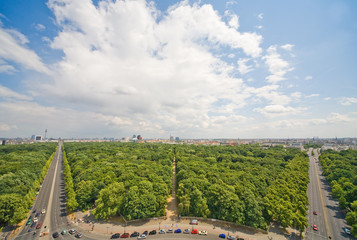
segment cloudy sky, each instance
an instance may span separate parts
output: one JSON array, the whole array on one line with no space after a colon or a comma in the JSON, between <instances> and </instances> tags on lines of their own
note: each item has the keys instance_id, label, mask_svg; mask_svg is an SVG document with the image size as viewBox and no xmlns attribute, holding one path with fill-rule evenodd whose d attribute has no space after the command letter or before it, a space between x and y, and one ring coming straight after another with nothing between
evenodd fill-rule
<instances>
[{"instance_id":1,"label":"cloudy sky","mask_svg":"<svg viewBox=\"0 0 357 240\"><path fill-rule=\"evenodd\" d=\"M0 9L0 137L28 137L34 134L43 135L48 128L48 137L122 137L140 134L145 138L168 138L170 134L184 138L250 138L357 137L357 1L345 0L272 0L187 1L101 0L1 0Z\"/></svg>"}]
</instances>

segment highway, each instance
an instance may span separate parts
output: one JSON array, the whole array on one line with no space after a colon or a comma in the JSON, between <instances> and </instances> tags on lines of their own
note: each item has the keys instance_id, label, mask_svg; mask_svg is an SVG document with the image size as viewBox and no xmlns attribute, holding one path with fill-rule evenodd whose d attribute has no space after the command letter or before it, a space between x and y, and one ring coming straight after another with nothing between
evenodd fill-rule
<instances>
[{"instance_id":1,"label":"highway","mask_svg":"<svg viewBox=\"0 0 357 240\"><path fill-rule=\"evenodd\" d=\"M309 154L310 166L309 172L310 182L308 186L308 194L310 206L308 212L308 221L309 225L306 232L306 239L313 239L333 239L354 239L353 237L345 233L342 229L348 225L344 219L344 215L338 206L338 201L333 199L330 194L331 193L331 189L326 179L322 174L322 169L318 160L318 153L316 149L314 149L314 155L311 154L312 149L310 149L308 153ZM315 231L311 227L316 224L319 230ZM317 215L313 215L313 211L317 211Z\"/></svg>"}]
</instances>

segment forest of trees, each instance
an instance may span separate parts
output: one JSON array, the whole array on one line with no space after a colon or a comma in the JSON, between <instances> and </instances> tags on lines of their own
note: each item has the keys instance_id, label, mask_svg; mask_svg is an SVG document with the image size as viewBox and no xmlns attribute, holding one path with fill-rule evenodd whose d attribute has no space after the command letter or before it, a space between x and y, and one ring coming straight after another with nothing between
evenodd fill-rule
<instances>
[{"instance_id":1,"label":"forest of trees","mask_svg":"<svg viewBox=\"0 0 357 240\"><path fill-rule=\"evenodd\" d=\"M261 149L258 145L222 146L177 146L175 150L177 162L177 177L178 185L177 194L179 201L179 214L184 215L206 217L225 220L258 228L266 229L270 221L275 220L280 221L284 227L293 226L303 231L307 225L306 214L308 199L306 193L309 180L308 175L309 164L307 155L296 149L286 149L280 146L265 149Z\"/></svg>"},{"instance_id":2,"label":"forest of trees","mask_svg":"<svg viewBox=\"0 0 357 240\"><path fill-rule=\"evenodd\" d=\"M0 227L9 224L14 225L26 218L26 213L28 212L28 208L32 205L37 192L46 174L54 155L56 149L57 143L35 143L37 144L10 145L0 146Z\"/></svg>"},{"instance_id":3,"label":"forest of trees","mask_svg":"<svg viewBox=\"0 0 357 240\"><path fill-rule=\"evenodd\" d=\"M319 159L323 170L323 174L330 183L331 184L333 197L337 198L339 201L340 208L347 211L346 219L348 224L352 226L351 233L357 238L357 151L353 150L344 150L339 152L331 150L327 150L323 151Z\"/></svg>"},{"instance_id":4,"label":"forest of trees","mask_svg":"<svg viewBox=\"0 0 357 240\"><path fill-rule=\"evenodd\" d=\"M75 194L76 201L81 209L85 209L95 207L93 214L98 218L107 219L118 214L122 215L127 220L143 218L155 217L164 215L168 197L170 195L172 187L172 163L174 156L172 147L168 145L158 144L108 143L65 143L66 157L70 166L73 179L73 187Z\"/></svg>"}]
</instances>

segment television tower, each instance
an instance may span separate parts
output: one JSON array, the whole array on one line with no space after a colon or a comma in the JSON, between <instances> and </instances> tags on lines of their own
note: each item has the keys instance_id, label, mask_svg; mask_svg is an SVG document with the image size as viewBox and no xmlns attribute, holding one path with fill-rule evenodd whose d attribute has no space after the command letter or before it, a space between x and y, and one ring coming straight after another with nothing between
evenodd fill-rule
<instances>
[{"instance_id":1,"label":"television tower","mask_svg":"<svg viewBox=\"0 0 357 240\"><path fill-rule=\"evenodd\" d=\"M46 139L47 133L47 129L45 129L45 135L44 139Z\"/></svg>"}]
</instances>

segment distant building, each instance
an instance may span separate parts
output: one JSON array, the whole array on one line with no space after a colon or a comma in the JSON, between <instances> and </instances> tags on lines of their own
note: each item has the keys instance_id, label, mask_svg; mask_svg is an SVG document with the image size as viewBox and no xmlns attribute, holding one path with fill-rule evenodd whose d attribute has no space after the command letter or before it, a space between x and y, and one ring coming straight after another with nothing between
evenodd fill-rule
<instances>
[{"instance_id":1,"label":"distant building","mask_svg":"<svg viewBox=\"0 0 357 240\"><path fill-rule=\"evenodd\" d=\"M2 145L5 145L6 144L6 140L2 140Z\"/></svg>"},{"instance_id":2,"label":"distant building","mask_svg":"<svg viewBox=\"0 0 357 240\"><path fill-rule=\"evenodd\" d=\"M36 136L35 137L36 142L37 141L41 141L42 140L42 136L38 135Z\"/></svg>"},{"instance_id":3,"label":"distant building","mask_svg":"<svg viewBox=\"0 0 357 240\"><path fill-rule=\"evenodd\" d=\"M174 140L174 136L171 136L170 134L170 142L173 142Z\"/></svg>"},{"instance_id":4,"label":"distant building","mask_svg":"<svg viewBox=\"0 0 357 240\"><path fill-rule=\"evenodd\" d=\"M142 140L143 139L141 135L137 135L137 139L140 140Z\"/></svg>"},{"instance_id":5,"label":"distant building","mask_svg":"<svg viewBox=\"0 0 357 240\"><path fill-rule=\"evenodd\" d=\"M175 140L178 141L181 139L178 137L176 137Z\"/></svg>"}]
</instances>

